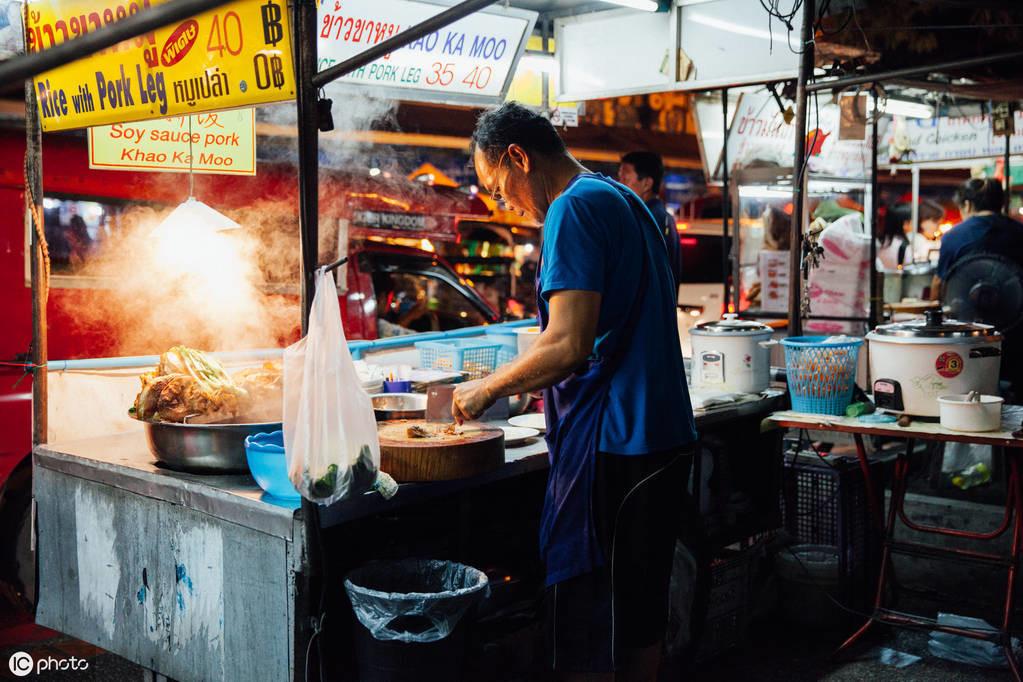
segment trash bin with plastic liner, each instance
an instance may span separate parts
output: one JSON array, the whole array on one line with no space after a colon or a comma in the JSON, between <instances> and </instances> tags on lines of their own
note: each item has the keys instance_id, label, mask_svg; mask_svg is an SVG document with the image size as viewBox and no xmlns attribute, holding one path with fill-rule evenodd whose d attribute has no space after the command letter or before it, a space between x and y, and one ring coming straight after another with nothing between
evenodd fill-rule
<instances>
[{"instance_id":1,"label":"trash bin with plastic liner","mask_svg":"<svg viewBox=\"0 0 1023 682\"><path fill-rule=\"evenodd\" d=\"M356 617L363 627L356 627L356 654L360 681L460 680L465 654L465 626L462 619L478 602L489 594L488 579L482 571L459 563L438 560L411 559L399 561L374 561L349 573L344 583Z\"/></svg>"}]
</instances>

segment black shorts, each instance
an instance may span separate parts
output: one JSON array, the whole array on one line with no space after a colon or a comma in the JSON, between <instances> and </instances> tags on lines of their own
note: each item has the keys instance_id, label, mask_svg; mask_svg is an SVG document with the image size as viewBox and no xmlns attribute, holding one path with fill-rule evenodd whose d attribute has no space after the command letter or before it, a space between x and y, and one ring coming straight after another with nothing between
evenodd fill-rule
<instances>
[{"instance_id":1,"label":"black shorts","mask_svg":"<svg viewBox=\"0 0 1023 682\"><path fill-rule=\"evenodd\" d=\"M596 530L606 561L604 566L590 573L565 580L546 589L546 621L548 660L552 669L561 672L613 672L617 655L622 651L648 647L663 640L667 623L669 583L675 545L680 530L692 460L690 448L647 455L627 456L598 453L592 502Z\"/></svg>"}]
</instances>

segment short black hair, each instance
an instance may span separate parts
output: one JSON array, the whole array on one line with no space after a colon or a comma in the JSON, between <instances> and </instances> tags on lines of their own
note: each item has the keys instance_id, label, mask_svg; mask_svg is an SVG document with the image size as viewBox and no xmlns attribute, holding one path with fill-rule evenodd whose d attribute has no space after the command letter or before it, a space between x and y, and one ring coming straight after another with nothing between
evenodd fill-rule
<instances>
[{"instance_id":1,"label":"short black hair","mask_svg":"<svg viewBox=\"0 0 1023 682\"><path fill-rule=\"evenodd\" d=\"M621 158L621 163L628 164L633 166L639 178L650 178L652 181L651 191L655 194L659 194L664 174L664 167L662 159L660 155L654 152L648 151L634 151L626 154Z\"/></svg>"},{"instance_id":2,"label":"short black hair","mask_svg":"<svg viewBox=\"0 0 1023 682\"><path fill-rule=\"evenodd\" d=\"M962 207L968 200L972 205L974 211L989 211L998 212L1003 209L1004 193L1001 183L994 179L987 179L973 178L963 183L956 191L955 198L957 204Z\"/></svg>"},{"instance_id":3,"label":"short black hair","mask_svg":"<svg viewBox=\"0 0 1023 682\"><path fill-rule=\"evenodd\" d=\"M566 152L566 146L550 121L542 115L516 102L508 102L500 106L486 111L479 116L471 140L471 153L478 149L482 151L488 161L494 161L512 144L517 144L528 151L544 156L555 156Z\"/></svg>"}]
</instances>

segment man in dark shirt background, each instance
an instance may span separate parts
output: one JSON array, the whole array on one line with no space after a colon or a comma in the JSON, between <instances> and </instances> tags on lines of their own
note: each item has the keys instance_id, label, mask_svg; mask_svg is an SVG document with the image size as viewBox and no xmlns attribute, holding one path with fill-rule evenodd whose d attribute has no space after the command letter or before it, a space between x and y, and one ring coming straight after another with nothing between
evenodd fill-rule
<instances>
[{"instance_id":1,"label":"man in dark shirt background","mask_svg":"<svg viewBox=\"0 0 1023 682\"><path fill-rule=\"evenodd\" d=\"M660 155L649 151L633 151L623 156L620 162L617 180L631 189L642 199L654 217L656 224L661 227L668 251L668 255L677 293L677 288L681 280L681 255L680 242L673 217L668 213L664 204L659 195L664 173L664 167Z\"/></svg>"},{"instance_id":2,"label":"man in dark shirt background","mask_svg":"<svg viewBox=\"0 0 1023 682\"><path fill-rule=\"evenodd\" d=\"M993 254L1003 256L1023 267L1023 225L1001 213L1004 203L1004 191L998 180L973 178L963 183L956 192L956 201L959 206L963 221L951 229L942 239L937 270L932 286L932 299L945 301L943 285L956 264L972 254ZM1001 378L1010 382L1016 400L1023 389L1023 331L1000 329L1004 335L1002 347Z\"/></svg>"}]
</instances>

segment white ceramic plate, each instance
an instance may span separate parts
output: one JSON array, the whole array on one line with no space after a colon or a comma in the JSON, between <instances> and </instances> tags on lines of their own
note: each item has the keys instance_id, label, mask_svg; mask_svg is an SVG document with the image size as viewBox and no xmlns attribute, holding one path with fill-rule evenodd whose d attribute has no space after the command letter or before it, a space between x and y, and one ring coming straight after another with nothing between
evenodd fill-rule
<instances>
[{"instance_id":1,"label":"white ceramic plate","mask_svg":"<svg viewBox=\"0 0 1023 682\"><path fill-rule=\"evenodd\" d=\"M537 429L512 426L501 426L500 428L504 431L505 437L505 447L512 447L523 444L528 440L537 437L540 433Z\"/></svg>"},{"instance_id":2,"label":"white ceramic plate","mask_svg":"<svg viewBox=\"0 0 1023 682\"><path fill-rule=\"evenodd\" d=\"M507 421L513 426L534 429L542 433L546 431L546 426L545 415L541 413L531 413L512 417Z\"/></svg>"}]
</instances>

